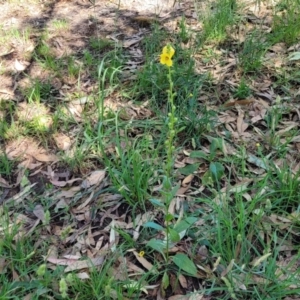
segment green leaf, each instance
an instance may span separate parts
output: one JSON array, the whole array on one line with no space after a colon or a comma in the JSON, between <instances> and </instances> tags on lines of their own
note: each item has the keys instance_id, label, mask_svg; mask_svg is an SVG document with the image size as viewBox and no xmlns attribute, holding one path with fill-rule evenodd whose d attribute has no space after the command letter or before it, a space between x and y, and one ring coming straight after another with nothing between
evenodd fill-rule
<instances>
[{"instance_id":1,"label":"green leaf","mask_svg":"<svg viewBox=\"0 0 300 300\"><path fill-rule=\"evenodd\" d=\"M165 242L162 240L155 239L151 239L146 245L147 246L163 254L164 254L163 252L165 248Z\"/></svg>"},{"instance_id":2,"label":"green leaf","mask_svg":"<svg viewBox=\"0 0 300 300\"><path fill-rule=\"evenodd\" d=\"M288 58L290 61L296 60L300 60L300 52L293 52L295 53L291 53Z\"/></svg>"},{"instance_id":3,"label":"green leaf","mask_svg":"<svg viewBox=\"0 0 300 300\"><path fill-rule=\"evenodd\" d=\"M177 253L173 258L173 262L181 269L189 274L193 276L196 276L197 272L197 269L194 263L190 260L188 256L182 253Z\"/></svg>"},{"instance_id":4,"label":"green leaf","mask_svg":"<svg viewBox=\"0 0 300 300\"><path fill-rule=\"evenodd\" d=\"M162 231L163 230L165 229L160 225L154 222L148 222L144 224L143 223L143 227L151 228Z\"/></svg>"},{"instance_id":5,"label":"green leaf","mask_svg":"<svg viewBox=\"0 0 300 300\"><path fill-rule=\"evenodd\" d=\"M196 217L187 217L187 218L182 220L174 226L174 229L179 233L187 229L194 223L198 220Z\"/></svg>"},{"instance_id":6,"label":"green leaf","mask_svg":"<svg viewBox=\"0 0 300 300\"><path fill-rule=\"evenodd\" d=\"M219 149L220 150L223 152L223 140L220 138L212 138L210 146L210 160L211 160L215 157L216 151L217 150Z\"/></svg>"},{"instance_id":7,"label":"green leaf","mask_svg":"<svg viewBox=\"0 0 300 300\"><path fill-rule=\"evenodd\" d=\"M162 280L162 285L164 290L168 288L166 287L168 287L170 283L169 281L169 277L167 273L168 272L164 272L164 274Z\"/></svg>"},{"instance_id":8,"label":"green leaf","mask_svg":"<svg viewBox=\"0 0 300 300\"><path fill-rule=\"evenodd\" d=\"M172 214L168 213L165 217L165 221L169 221L168 222L173 220L174 218L174 216Z\"/></svg>"},{"instance_id":9,"label":"green leaf","mask_svg":"<svg viewBox=\"0 0 300 300\"><path fill-rule=\"evenodd\" d=\"M178 184L172 188L171 192L172 198L176 195L180 187L180 184Z\"/></svg>"},{"instance_id":10,"label":"green leaf","mask_svg":"<svg viewBox=\"0 0 300 300\"><path fill-rule=\"evenodd\" d=\"M191 164L179 169L179 172L184 175L189 175L196 171L197 171L198 168L200 164L198 163L194 163L196 164Z\"/></svg>"},{"instance_id":11,"label":"green leaf","mask_svg":"<svg viewBox=\"0 0 300 300\"><path fill-rule=\"evenodd\" d=\"M172 242L178 242L182 239L181 238L178 232L175 230L171 228L168 229L170 230L168 230L170 238Z\"/></svg>"},{"instance_id":12,"label":"green leaf","mask_svg":"<svg viewBox=\"0 0 300 300\"><path fill-rule=\"evenodd\" d=\"M190 157L193 158L199 158L208 159L208 156L205 152L201 151L193 151L190 153Z\"/></svg>"},{"instance_id":13,"label":"green leaf","mask_svg":"<svg viewBox=\"0 0 300 300\"><path fill-rule=\"evenodd\" d=\"M218 162L213 162L215 163L211 163L209 167L210 173L211 171L212 178L216 181L220 180L221 178L224 174L224 168L222 164Z\"/></svg>"},{"instance_id":14,"label":"green leaf","mask_svg":"<svg viewBox=\"0 0 300 300\"><path fill-rule=\"evenodd\" d=\"M203 176L202 176L201 180L203 185L206 186L213 186L213 180L212 175L209 169L208 172L207 170Z\"/></svg>"},{"instance_id":15,"label":"green leaf","mask_svg":"<svg viewBox=\"0 0 300 300\"><path fill-rule=\"evenodd\" d=\"M171 179L166 176L164 176L163 179L163 186L164 190L170 190L172 188L172 184Z\"/></svg>"},{"instance_id":16,"label":"green leaf","mask_svg":"<svg viewBox=\"0 0 300 300\"><path fill-rule=\"evenodd\" d=\"M150 202L154 205L160 207L164 207L165 206L164 203L157 199L149 199Z\"/></svg>"}]
</instances>

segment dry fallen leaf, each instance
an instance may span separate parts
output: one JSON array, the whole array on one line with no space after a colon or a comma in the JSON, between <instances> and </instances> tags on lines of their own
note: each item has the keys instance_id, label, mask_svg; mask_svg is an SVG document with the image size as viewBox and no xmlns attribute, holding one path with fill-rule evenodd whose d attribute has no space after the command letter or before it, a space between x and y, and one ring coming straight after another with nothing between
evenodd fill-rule
<instances>
[{"instance_id":1,"label":"dry fallen leaf","mask_svg":"<svg viewBox=\"0 0 300 300\"><path fill-rule=\"evenodd\" d=\"M21 62L16 59L14 63L14 66L15 70L19 71L19 72L23 71L28 67L30 63L28 62Z\"/></svg>"},{"instance_id":2,"label":"dry fallen leaf","mask_svg":"<svg viewBox=\"0 0 300 300\"><path fill-rule=\"evenodd\" d=\"M105 256L101 256L87 260L79 261L75 262L67 267L64 271L65 273L81 269L90 268L102 265L105 259Z\"/></svg>"},{"instance_id":3,"label":"dry fallen leaf","mask_svg":"<svg viewBox=\"0 0 300 300\"><path fill-rule=\"evenodd\" d=\"M74 209L74 213L75 211L76 213L81 211L84 208L90 203L94 196L94 191L92 191L90 195L84 202Z\"/></svg>"},{"instance_id":4,"label":"dry fallen leaf","mask_svg":"<svg viewBox=\"0 0 300 300\"><path fill-rule=\"evenodd\" d=\"M89 273L83 272L79 272L81 273L76 274L77 277L82 280L84 279L88 279L91 277L87 274Z\"/></svg>"},{"instance_id":5,"label":"dry fallen leaf","mask_svg":"<svg viewBox=\"0 0 300 300\"><path fill-rule=\"evenodd\" d=\"M66 135L62 133L57 133L53 135L53 138L58 148L59 149L65 151L69 150L71 147L72 143L70 138Z\"/></svg>"},{"instance_id":6,"label":"dry fallen leaf","mask_svg":"<svg viewBox=\"0 0 300 300\"><path fill-rule=\"evenodd\" d=\"M5 179L0 176L0 186L6 188L7 188L11 187Z\"/></svg>"},{"instance_id":7,"label":"dry fallen leaf","mask_svg":"<svg viewBox=\"0 0 300 300\"><path fill-rule=\"evenodd\" d=\"M238 114L239 112L237 120L237 130L239 134L243 134L248 127L248 124L244 122L244 112L240 109L238 109Z\"/></svg>"},{"instance_id":8,"label":"dry fallen leaf","mask_svg":"<svg viewBox=\"0 0 300 300\"><path fill-rule=\"evenodd\" d=\"M98 185L102 182L105 177L106 173L104 170L96 170L98 171L94 171L82 182L81 186L84 188L89 188L89 187L94 185Z\"/></svg>"},{"instance_id":9,"label":"dry fallen leaf","mask_svg":"<svg viewBox=\"0 0 300 300\"><path fill-rule=\"evenodd\" d=\"M77 260L79 259L69 259L71 258L67 259L68 258L61 259L53 257L49 257L48 256L47 261L56 265L60 265L65 266L71 265L79 261Z\"/></svg>"},{"instance_id":10,"label":"dry fallen leaf","mask_svg":"<svg viewBox=\"0 0 300 300\"><path fill-rule=\"evenodd\" d=\"M67 185L70 185L77 181L82 181L82 179L80 178L75 178L70 180L64 181L59 181L54 179L50 179L50 181L53 185L61 187L63 187Z\"/></svg>"},{"instance_id":11,"label":"dry fallen leaf","mask_svg":"<svg viewBox=\"0 0 300 300\"><path fill-rule=\"evenodd\" d=\"M158 272L154 266L143 257L140 256L136 251L132 251L136 258L143 266L144 267L149 271L155 274L158 273Z\"/></svg>"},{"instance_id":12,"label":"dry fallen leaf","mask_svg":"<svg viewBox=\"0 0 300 300\"><path fill-rule=\"evenodd\" d=\"M55 162L59 161L59 159L56 155L52 154L42 153L29 153L37 160L43 162Z\"/></svg>"},{"instance_id":13,"label":"dry fallen leaf","mask_svg":"<svg viewBox=\"0 0 300 300\"><path fill-rule=\"evenodd\" d=\"M194 293L191 295L175 295L168 298L168 300L203 300L207 299L207 300L211 298L204 298L204 295L198 294L199 293L195 294Z\"/></svg>"},{"instance_id":14,"label":"dry fallen leaf","mask_svg":"<svg viewBox=\"0 0 300 300\"><path fill-rule=\"evenodd\" d=\"M43 222L45 221L45 214L44 209L42 205L36 205L33 211L33 213L37 218Z\"/></svg>"},{"instance_id":15,"label":"dry fallen leaf","mask_svg":"<svg viewBox=\"0 0 300 300\"><path fill-rule=\"evenodd\" d=\"M59 259L55 257L49 257L46 259L47 261L56 265L59 265L68 266L64 271L65 273L69 272L82 269L94 267L92 266L98 266L102 264L104 262L105 256L101 256L99 257L94 258L87 260L88 259L79 261L78 259Z\"/></svg>"},{"instance_id":16,"label":"dry fallen leaf","mask_svg":"<svg viewBox=\"0 0 300 300\"><path fill-rule=\"evenodd\" d=\"M182 186L185 187L186 187L190 184L194 177L194 176L195 175L191 174L187 176L187 178L186 176L182 182Z\"/></svg>"},{"instance_id":17,"label":"dry fallen leaf","mask_svg":"<svg viewBox=\"0 0 300 300\"><path fill-rule=\"evenodd\" d=\"M179 274L178 279L180 283L181 286L186 289L188 287L186 278L181 274Z\"/></svg>"}]
</instances>

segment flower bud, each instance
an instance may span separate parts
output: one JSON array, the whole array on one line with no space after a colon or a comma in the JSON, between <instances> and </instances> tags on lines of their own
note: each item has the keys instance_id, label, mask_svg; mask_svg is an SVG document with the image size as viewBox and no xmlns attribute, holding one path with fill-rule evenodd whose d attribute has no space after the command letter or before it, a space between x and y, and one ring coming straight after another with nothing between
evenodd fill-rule
<instances>
[{"instance_id":1,"label":"flower bud","mask_svg":"<svg viewBox=\"0 0 300 300\"><path fill-rule=\"evenodd\" d=\"M40 277L44 276L44 275L46 271L46 264L41 264L43 265L40 265L36 272L36 274Z\"/></svg>"},{"instance_id":2,"label":"flower bud","mask_svg":"<svg viewBox=\"0 0 300 300\"><path fill-rule=\"evenodd\" d=\"M265 207L267 210L271 210L272 208L272 204L269 198L268 200L267 198L266 202Z\"/></svg>"},{"instance_id":3,"label":"flower bud","mask_svg":"<svg viewBox=\"0 0 300 300\"><path fill-rule=\"evenodd\" d=\"M66 298L67 297L67 293L68 287L65 279L63 278L62 277L59 283L59 290L61 294L62 298Z\"/></svg>"}]
</instances>

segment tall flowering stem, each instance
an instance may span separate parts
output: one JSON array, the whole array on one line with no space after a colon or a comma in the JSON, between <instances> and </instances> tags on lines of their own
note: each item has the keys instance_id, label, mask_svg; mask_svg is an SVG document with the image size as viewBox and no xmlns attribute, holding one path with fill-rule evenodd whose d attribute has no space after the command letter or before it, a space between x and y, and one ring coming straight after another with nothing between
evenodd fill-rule
<instances>
[{"instance_id":1,"label":"tall flowering stem","mask_svg":"<svg viewBox=\"0 0 300 300\"><path fill-rule=\"evenodd\" d=\"M167 151L167 162L165 168L167 178L170 178L172 170L173 164L173 160L174 152L175 148L173 144L176 133L175 129L175 125L177 121L175 114L176 108L174 104L174 99L176 95L173 91L174 84L172 78L172 74L173 72L171 68L173 64L172 58L175 53L174 49L170 44L164 47L160 56L160 63L168 67L168 75L167 75L169 83L168 98L169 109L168 118L169 118L168 123L169 130L168 131L168 135L167 139L165 143Z\"/></svg>"},{"instance_id":2,"label":"tall flowering stem","mask_svg":"<svg viewBox=\"0 0 300 300\"><path fill-rule=\"evenodd\" d=\"M173 197L172 190L172 179L173 160L175 149L174 145L173 145L176 133L175 127L176 125L177 119L175 115L176 108L174 104L174 99L177 94L173 92L174 84L172 78L173 71L171 68L173 64L172 58L175 53L174 49L170 44L164 47L162 52L160 56L160 63L167 66L168 70L167 78L169 82L168 97L169 112L168 115L168 135L165 143L167 155L165 169L165 177L163 182L163 186L162 193L164 197L166 214L165 218L166 234L166 260L168 261L169 256L170 234L170 223L174 217L168 213L168 208L171 201Z\"/></svg>"}]
</instances>

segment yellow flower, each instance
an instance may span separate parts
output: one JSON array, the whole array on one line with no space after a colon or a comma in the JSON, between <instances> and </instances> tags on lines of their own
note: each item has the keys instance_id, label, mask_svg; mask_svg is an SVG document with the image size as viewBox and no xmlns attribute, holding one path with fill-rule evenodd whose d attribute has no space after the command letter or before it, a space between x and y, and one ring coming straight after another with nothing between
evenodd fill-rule
<instances>
[{"instance_id":1,"label":"yellow flower","mask_svg":"<svg viewBox=\"0 0 300 300\"><path fill-rule=\"evenodd\" d=\"M165 54L161 54L160 57L160 63L164 65L168 65L166 66L171 67L173 64L172 60L169 56Z\"/></svg>"},{"instance_id":2,"label":"yellow flower","mask_svg":"<svg viewBox=\"0 0 300 300\"><path fill-rule=\"evenodd\" d=\"M145 253L144 251L140 251L139 254L140 257L142 257L146 254Z\"/></svg>"},{"instance_id":3,"label":"yellow flower","mask_svg":"<svg viewBox=\"0 0 300 300\"><path fill-rule=\"evenodd\" d=\"M171 67L173 64L172 58L175 53L175 52L174 48L170 45L168 45L163 48L162 53L160 56L160 63L169 67Z\"/></svg>"},{"instance_id":4,"label":"yellow flower","mask_svg":"<svg viewBox=\"0 0 300 300\"><path fill-rule=\"evenodd\" d=\"M175 54L175 50L174 49L171 45L168 45L164 47L162 53L168 55L170 58L171 60L174 54Z\"/></svg>"}]
</instances>

